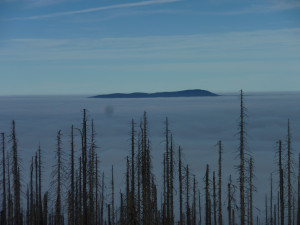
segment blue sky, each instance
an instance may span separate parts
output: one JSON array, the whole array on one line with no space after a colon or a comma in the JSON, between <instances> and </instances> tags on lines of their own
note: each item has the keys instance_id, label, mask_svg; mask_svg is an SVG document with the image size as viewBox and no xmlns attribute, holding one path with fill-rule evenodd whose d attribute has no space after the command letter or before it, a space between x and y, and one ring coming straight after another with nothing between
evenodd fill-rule
<instances>
[{"instance_id":1,"label":"blue sky","mask_svg":"<svg viewBox=\"0 0 300 225\"><path fill-rule=\"evenodd\" d=\"M144 91L149 92L200 88L218 92L243 90L250 91L300 91L300 0L245 0L241 1L225 0L83 0L0 0L0 95L97 94L103 93Z\"/></svg>"}]
</instances>

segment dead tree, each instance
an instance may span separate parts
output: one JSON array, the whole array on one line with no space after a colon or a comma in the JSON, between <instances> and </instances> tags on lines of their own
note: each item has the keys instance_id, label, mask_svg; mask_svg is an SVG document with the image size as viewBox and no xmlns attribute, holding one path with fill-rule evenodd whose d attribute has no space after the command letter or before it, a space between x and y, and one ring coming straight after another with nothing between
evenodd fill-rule
<instances>
[{"instance_id":1,"label":"dead tree","mask_svg":"<svg viewBox=\"0 0 300 225\"><path fill-rule=\"evenodd\" d=\"M199 203L198 201L199 213L199 221L198 225L201 225L202 224L202 220L201 205L201 199L200 195L201 197L200 191L199 189L198 193L198 197L199 201L198 199Z\"/></svg>"},{"instance_id":2,"label":"dead tree","mask_svg":"<svg viewBox=\"0 0 300 225\"><path fill-rule=\"evenodd\" d=\"M206 169L206 173L205 180L206 188L205 186L206 198L205 208L206 214L206 225L211 225L211 203L210 199L209 182L209 166L207 163Z\"/></svg>"},{"instance_id":3,"label":"dead tree","mask_svg":"<svg viewBox=\"0 0 300 225\"><path fill-rule=\"evenodd\" d=\"M104 225L104 192L105 188L104 190L105 184L104 177L104 173L102 173L102 185L101 189L102 187L101 194L101 201L100 216L100 225Z\"/></svg>"},{"instance_id":4,"label":"dead tree","mask_svg":"<svg viewBox=\"0 0 300 225\"><path fill-rule=\"evenodd\" d=\"M48 223L47 224L48 219L47 221L48 217L48 193L47 191L44 195L43 200L43 225L47 225Z\"/></svg>"},{"instance_id":5,"label":"dead tree","mask_svg":"<svg viewBox=\"0 0 300 225\"><path fill-rule=\"evenodd\" d=\"M280 194L278 190L277 195L277 221L278 225L280 225Z\"/></svg>"},{"instance_id":6,"label":"dead tree","mask_svg":"<svg viewBox=\"0 0 300 225\"><path fill-rule=\"evenodd\" d=\"M173 199L174 191L173 193L174 185L174 172L173 155L173 137L171 133L171 138L170 155L170 224L173 225L174 223L174 206Z\"/></svg>"},{"instance_id":7,"label":"dead tree","mask_svg":"<svg viewBox=\"0 0 300 225\"><path fill-rule=\"evenodd\" d=\"M243 99L243 92L241 89L240 96L240 117L239 132L240 138L239 153L240 159L239 172L240 178L239 176L240 194L240 223L241 225L245 225L245 158L244 154L245 148L245 142L244 137L245 133L245 129L244 125L245 125L244 121L245 117L245 109Z\"/></svg>"},{"instance_id":8,"label":"dead tree","mask_svg":"<svg viewBox=\"0 0 300 225\"><path fill-rule=\"evenodd\" d=\"M178 171L179 179L179 193L180 213L179 217L180 215L180 225L183 225L183 202L182 185L182 170L181 153L181 149L179 145L179 151L178 149L179 155Z\"/></svg>"},{"instance_id":9,"label":"dead tree","mask_svg":"<svg viewBox=\"0 0 300 225\"><path fill-rule=\"evenodd\" d=\"M277 222L276 217L277 219L276 210L276 204L274 204L274 214L273 219L274 217L274 223L272 224L277 225Z\"/></svg>"},{"instance_id":10,"label":"dead tree","mask_svg":"<svg viewBox=\"0 0 300 225\"><path fill-rule=\"evenodd\" d=\"M70 211L70 218L69 225L75 225L75 200L74 196L75 190L75 174L74 157L74 128L72 124L71 129L71 151L70 158L71 156L70 163L70 176L71 180L70 195L70 207L69 205Z\"/></svg>"},{"instance_id":11,"label":"dead tree","mask_svg":"<svg viewBox=\"0 0 300 225\"><path fill-rule=\"evenodd\" d=\"M7 172L8 188L8 220L7 218L8 225L13 225L13 206L11 190L11 186L10 171L10 156L8 152L7 157Z\"/></svg>"},{"instance_id":12,"label":"dead tree","mask_svg":"<svg viewBox=\"0 0 300 225\"><path fill-rule=\"evenodd\" d=\"M89 224L88 217L87 195L87 126L86 109L84 109L83 112L83 118L81 136L82 134L82 171L83 185L82 183L83 188L82 192L83 198L83 223L85 224Z\"/></svg>"},{"instance_id":13,"label":"dead tree","mask_svg":"<svg viewBox=\"0 0 300 225\"><path fill-rule=\"evenodd\" d=\"M216 208L217 210L216 194L216 186L215 175L215 171L213 171L213 211L214 225L217 225L217 213Z\"/></svg>"},{"instance_id":14,"label":"dead tree","mask_svg":"<svg viewBox=\"0 0 300 225\"><path fill-rule=\"evenodd\" d=\"M13 202L14 208L14 224L18 224L17 225L21 224L22 220L22 217L20 209L20 181L19 166L18 151L17 146L17 142L15 128L15 121L13 121L12 124L12 131L11 138L12 144L13 164L13 178L14 198L14 204Z\"/></svg>"},{"instance_id":15,"label":"dead tree","mask_svg":"<svg viewBox=\"0 0 300 225\"><path fill-rule=\"evenodd\" d=\"M272 216L273 212L273 200L272 202L273 198L273 194L272 191L273 193L272 186L272 182L273 184L272 178L272 174L271 172L270 185L270 224L273 225L273 214Z\"/></svg>"},{"instance_id":16,"label":"dead tree","mask_svg":"<svg viewBox=\"0 0 300 225\"><path fill-rule=\"evenodd\" d=\"M298 197L297 201L298 199L297 204L298 204L297 211L297 225L300 225L300 153L298 156L298 186L297 199Z\"/></svg>"},{"instance_id":17,"label":"dead tree","mask_svg":"<svg viewBox=\"0 0 300 225\"><path fill-rule=\"evenodd\" d=\"M128 220L129 224L136 225L137 223L136 219L135 194L135 130L134 128L135 124L133 119L132 118L131 127L131 189L129 194L130 195L126 197L131 199L129 199L128 200L129 205L127 205L128 209Z\"/></svg>"},{"instance_id":18,"label":"dead tree","mask_svg":"<svg viewBox=\"0 0 300 225\"><path fill-rule=\"evenodd\" d=\"M1 133L2 141L2 158L3 162L2 164L3 168L3 172L2 177L3 175L2 181L3 191L2 208L2 215L1 222L3 225L7 223L6 214L6 182L5 163L6 158L5 157L5 134L3 133Z\"/></svg>"},{"instance_id":19,"label":"dead tree","mask_svg":"<svg viewBox=\"0 0 300 225\"><path fill-rule=\"evenodd\" d=\"M62 225L62 221L61 204L61 181L62 183L61 176L61 137L61 130L59 130L57 136L57 149L56 153L57 159L57 166L56 164L57 170L57 176L56 181L57 187L56 192L57 196L55 206L55 225Z\"/></svg>"},{"instance_id":20,"label":"dead tree","mask_svg":"<svg viewBox=\"0 0 300 225\"><path fill-rule=\"evenodd\" d=\"M113 164L112 166L112 170L111 168L112 176L111 184L112 186L111 185L112 191L112 200L111 198L112 204L112 210L111 208L112 212L112 225L115 225L115 214L114 199L114 175Z\"/></svg>"},{"instance_id":21,"label":"dead tree","mask_svg":"<svg viewBox=\"0 0 300 225\"><path fill-rule=\"evenodd\" d=\"M151 168L150 147L150 142L148 136L148 124L146 112L144 112L143 123L143 136L142 141L143 139L142 150L142 199L142 204L143 214L142 212L143 220L143 225L152 225L152 220L151 199Z\"/></svg>"},{"instance_id":22,"label":"dead tree","mask_svg":"<svg viewBox=\"0 0 300 225\"><path fill-rule=\"evenodd\" d=\"M167 220L166 207L167 191L166 182L167 184L166 179L166 153L164 153L163 156L163 197L162 214L162 222L164 225L167 224Z\"/></svg>"},{"instance_id":23,"label":"dead tree","mask_svg":"<svg viewBox=\"0 0 300 225\"><path fill-rule=\"evenodd\" d=\"M39 172L38 170L39 178L39 189L38 193L39 192L38 196L39 200L38 198L39 204L38 204L39 206L39 224L42 225L43 225L43 212L42 195L42 174L41 167L42 163L41 158L41 148L39 144L38 155L38 168Z\"/></svg>"},{"instance_id":24,"label":"dead tree","mask_svg":"<svg viewBox=\"0 0 300 225\"><path fill-rule=\"evenodd\" d=\"M189 204L189 188L190 190L189 183L189 167L187 164L186 171L186 223L187 225L191 225L190 207Z\"/></svg>"},{"instance_id":25,"label":"dead tree","mask_svg":"<svg viewBox=\"0 0 300 225\"><path fill-rule=\"evenodd\" d=\"M166 118L166 129L165 133L166 137L166 186L167 184L166 193L166 217L167 225L170 225L170 171L169 154L169 135L168 122L168 118Z\"/></svg>"},{"instance_id":26,"label":"dead tree","mask_svg":"<svg viewBox=\"0 0 300 225\"><path fill-rule=\"evenodd\" d=\"M268 225L269 224L268 221L268 202L267 195L265 195L265 224Z\"/></svg>"},{"instance_id":27,"label":"dead tree","mask_svg":"<svg viewBox=\"0 0 300 225\"><path fill-rule=\"evenodd\" d=\"M228 186L228 195L227 200L228 198L228 204L227 208L228 212L228 225L232 225L232 219L231 217L232 213L231 215L232 208L232 204L231 199L232 201L231 194L231 174L230 176Z\"/></svg>"},{"instance_id":28,"label":"dead tree","mask_svg":"<svg viewBox=\"0 0 300 225\"><path fill-rule=\"evenodd\" d=\"M38 190L38 159L37 154L36 152L35 159L35 187L36 185L35 192L35 224L38 224L39 222L39 200L38 193L39 195Z\"/></svg>"},{"instance_id":29,"label":"dead tree","mask_svg":"<svg viewBox=\"0 0 300 225\"><path fill-rule=\"evenodd\" d=\"M98 196L99 192L99 182L98 165L98 156L96 153L95 168L95 178L96 176L95 185L95 204L96 206L95 213L96 211L95 216L95 224L98 225L99 225L99 213L100 215L99 208Z\"/></svg>"},{"instance_id":30,"label":"dead tree","mask_svg":"<svg viewBox=\"0 0 300 225\"><path fill-rule=\"evenodd\" d=\"M287 164L288 186L288 225L291 225L292 223L292 191L291 174L292 174L291 167L291 141L290 126L290 122L288 119L288 126L287 143Z\"/></svg>"},{"instance_id":31,"label":"dead tree","mask_svg":"<svg viewBox=\"0 0 300 225\"><path fill-rule=\"evenodd\" d=\"M123 195L120 191L120 225L124 225L126 224L125 221L124 208Z\"/></svg>"},{"instance_id":32,"label":"dead tree","mask_svg":"<svg viewBox=\"0 0 300 225\"><path fill-rule=\"evenodd\" d=\"M196 225L196 179L194 174L193 185L193 205L192 216L193 214L192 219L192 224L195 225Z\"/></svg>"},{"instance_id":33,"label":"dead tree","mask_svg":"<svg viewBox=\"0 0 300 225\"><path fill-rule=\"evenodd\" d=\"M249 197L250 213L250 225L253 225L253 159L254 158L250 157L249 166L249 191L250 195Z\"/></svg>"},{"instance_id":34,"label":"dead tree","mask_svg":"<svg viewBox=\"0 0 300 225\"><path fill-rule=\"evenodd\" d=\"M142 164L141 166L142 160L142 154L143 136L143 132L142 123L140 123L140 127L138 135L138 152L136 157L137 157L137 194L137 224L141 224L141 185L142 187L141 182Z\"/></svg>"},{"instance_id":35,"label":"dead tree","mask_svg":"<svg viewBox=\"0 0 300 225\"><path fill-rule=\"evenodd\" d=\"M34 203L34 199L33 194L34 196L33 187L33 156L32 159L30 170L30 224L34 224L35 212Z\"/></svg>"},{"instance_id":36,"label":"dead tree","mask_svg":"<svg viewBox=\"0 0 300 225\"><path fill-rule=\"evenodd\" d=\"M222 189L222 143L223 142L219 141L219 158L218 162L219 166L218 174L219 178L218 187L218 224L221 225L222 225L222 193L221 195Z\"/></svg>"},{"instance_id":37,"label":"dead tree","mask_svg":"<svg viewBox=\"0 0 300 225\"><path fill-rule=\"evenodd\" d=\"M279 163L278 161L279 171L279 177L280 199L280 211L281 225L284 225L285 212L284 193L284 179L282 163L282 144L281 139L278 143Z\"/></svg>"},{"instance_id":38,"label":"dead tree","mask_svg":"<svg viewBox=\"0 0 300 225\"><path fill-rule=\"evenodd\" d=\"M94 220L94 206L95 208L94 200L95 174L94 168L95 164L95 151L96 147L95 138L95 133L94 122L92 119L91 128L91 141L89 155L89 211L88 220L90 225L93 225L95 221Z\"/></svg>"}]
</instances>

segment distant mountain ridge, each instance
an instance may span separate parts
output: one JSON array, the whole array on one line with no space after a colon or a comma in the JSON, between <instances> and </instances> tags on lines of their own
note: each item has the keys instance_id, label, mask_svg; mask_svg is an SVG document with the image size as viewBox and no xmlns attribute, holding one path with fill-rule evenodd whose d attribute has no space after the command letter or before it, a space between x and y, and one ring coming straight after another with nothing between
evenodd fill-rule
<instances>
[{"instance_id":1,"label":"distant mountain ridge","mask_svg":"<svg viewBox=\"0 0 300 225\"><path fill-rule=\"evenodd\" d=\"M126 93L119 93L107 94L92 96L89 98L161 98L188 97L195 97L220 96L216 94L205 90L197 89L193 89L195 90L188 90L169 92L163 92L149 93L137 92L125 94Z\"/></svg>"}]
</instances>

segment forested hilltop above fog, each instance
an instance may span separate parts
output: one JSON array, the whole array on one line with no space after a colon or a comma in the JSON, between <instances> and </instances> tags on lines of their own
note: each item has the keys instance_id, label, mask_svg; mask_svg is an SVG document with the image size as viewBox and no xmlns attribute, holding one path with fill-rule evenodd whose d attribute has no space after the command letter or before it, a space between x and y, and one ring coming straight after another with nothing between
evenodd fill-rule
<instances>
[{"instance_id":1,"label":"forested hilltop above fog","mask_svg":"<svg viewBox=\"0 0 300 225\"><path fill-rule=\"evenodd\" d=\"M130 124L130 147L126 146L129 152L125 162L126 170L121 172L125 176L120 190L115 187L116 177L119 172L114 171L115 165L111 165L111 171L104 173L98 160L105 161L98 149L94 120L90 120L86 109L83 110L82 121L77 121L78 129L72 125L67 137L69 142L62 142L62 130L57 131L56 140L55 161L52 167L45 167L49 155L45 156L40 145L30 164L21 165L16 124L13 120L11 131L7 134L1 133L2 169L1 198L1 224L39 224L60 225L64 224L121 225L172 225L227 224L231 225L242 224L286 224L290 225L295 222L300 222L300 185L300 170L293 170L293 161L297 162L298 155L293 152L289 119L285 140L278 140L276 147L276 172L270 174L270 180L265 180L265 189L255 189L255 158L246 148L247 139L246 134L247 129L246 116L243 93L241 91L240 100L240 109L238 125L238 150L234 162L230 162L231 166L236 168L235 174L229 174L224 165L224 143L220 140L217 145L216 158L218 162L216 167L210 165L207 161L206 170L194 171L188 163L182 157L185 151L180 145L176 147L173 133L170 129L168 117L165 119L164 136L164 152L160 152L161 158L152 158L153 148L149 131L149 123L146 111L138 124L133 119ZM266 192L265 208L259 207L253 197L258 192ZM163 162L163 168L159 174L154 173L153 161ZM24 179L21 167L29 167L30 174L29 179ZM52 170L51 178L44 175L44 170ZM45 187L46 180L51 180L49 189ZM201 174L204 179L196 179L196 174ZM238 179L234 179L231 175L238 175ZM203 157L200 152L198 157ZM272 163L271 160L264 163Z\"/></svg>"},{"instance_id":2,"label":"forested hilltop above fog","mask_svg":"<svg viewBox=\"0 0 300 225\"><path fill-rule=\"evenodd\" d=\"M90 98L149 98L168 97L193 97L212 96L218 96L218 95L211 92L204 90L197 89L193 90L189 90L170 92L166 92L146 93L138 92L126 94L124 93L120 93L106 94L93 96Z\"/></svg>"}]
</instances>

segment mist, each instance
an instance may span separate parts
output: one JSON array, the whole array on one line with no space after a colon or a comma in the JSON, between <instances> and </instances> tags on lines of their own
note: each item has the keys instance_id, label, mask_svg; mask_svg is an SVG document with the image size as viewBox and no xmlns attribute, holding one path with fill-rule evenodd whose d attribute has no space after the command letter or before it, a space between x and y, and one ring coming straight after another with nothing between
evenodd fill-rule
<instances>
[{"instance_id":1,"label":"mist","mask_svg":"<svg viewBox=\"0 0 300 225\"><path fill-rule=\"evenodd\" d=\"M162 183L162 170L163 155L165 148L165 120L168 116L170 130L174 139L176 158L179 144L182 148L183 162L190 165L192 174L195 174L202 192L204 187L203 178L205 174L206 163L210 165L210 171L217 171L218 149L216 145L220 139L223 143L223 188L225 188L230 174L234 177L233 181L237 184L238 171L234 168L239 164L238 155L238 128L240 100L238 95L225 95L216 97L180 98L134 99L93 99L86 96L54 96L0 97L0 132L4 132L9 135L11 128L11 121L15 120L20 157L22 161L22 169L23 183L28 184L29 168L31 160L40 145L42 150L43 172L44 183L42 188L44 191L48 189L51 169L54 162L54 152L56 148L56 134L58 130L62 129L62 147L66 160L70 150L70 131L72 123L77 128L81 128L82 110L87 108L89 124L93 118L95 125L97 150L100 160L100 171L105 171L106 181L109 181L111 165L114 164L115 176L115 191L124 190L126 161L126 157L130 151L130 122L134 118L137 130L143 113L147 112L149 123L149 135L151 141L152 161L153 170L158 186ZM276 142L280 139L285 143L287 132L287 122L290 118L291 127L293 152L296 159L299 152L300 142L300 93L252 93L245 96L245 105L247 109L246 131L247 135L247 152L253 156L255 168L254 172L256 176L254 181L257 191L254 195L254 204L263 210L264 204L264 196L268 192L270 173L274 173L275 194L278 190L276 164ZM76 135L76 152L80 155L79 131ZM295 171L299 165L294 165ZM255 215L260 212L254 210ZM8 142L7 149L11 146ZM175 194L175 199L179 197Z\"/></svg>"}]
</instances>

